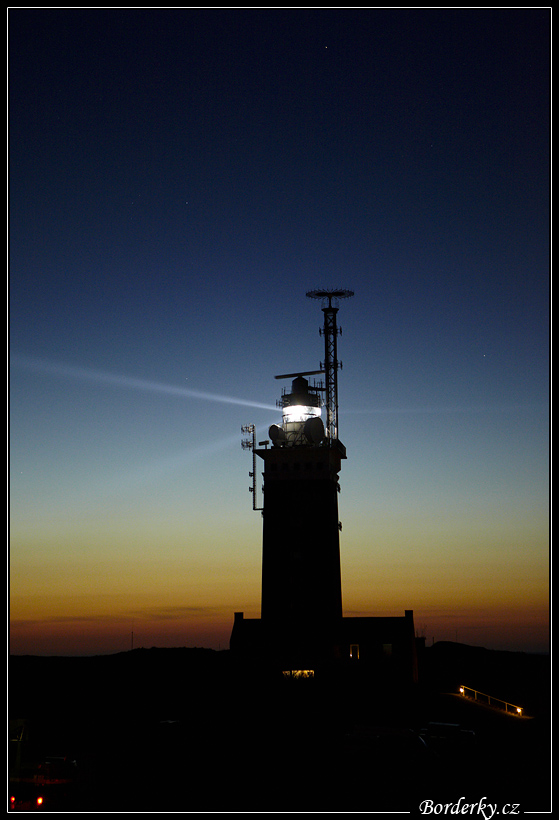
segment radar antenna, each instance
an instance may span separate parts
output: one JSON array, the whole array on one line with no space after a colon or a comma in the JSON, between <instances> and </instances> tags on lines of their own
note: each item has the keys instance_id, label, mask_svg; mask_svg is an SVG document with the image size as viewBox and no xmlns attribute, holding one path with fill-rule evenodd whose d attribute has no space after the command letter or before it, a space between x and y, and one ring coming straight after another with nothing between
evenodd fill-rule
<instances>
[{"instance_id":1,"label":"radar antenna","mask_svg":"<svg viewBox=\"0 0 559 820\"><path fill-rule=\"evenodd\" d=\"M338 407L337 384L337 370L342 367L342 363L337 361L337 335L342 333L342 329L337 327L336 316L340 299L352 297L355 292L345 289L319 289L306 292L307 297L321 300L324 317L324 326L318 331L325 337L325 361L320 365L325 371L325 386L326 398L325 402L327 418L326 429L329 440L331 444L338 439Z\"/></svg>"}]
</instances>

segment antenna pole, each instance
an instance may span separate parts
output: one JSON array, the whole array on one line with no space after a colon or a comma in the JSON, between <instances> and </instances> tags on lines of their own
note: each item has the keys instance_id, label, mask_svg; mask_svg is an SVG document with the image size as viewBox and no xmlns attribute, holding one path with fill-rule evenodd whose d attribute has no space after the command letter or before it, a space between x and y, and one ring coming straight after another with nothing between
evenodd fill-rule
<instances>
[{"instance_id":1,"label":"antenna pole","mask_svg":"<svg viewBox=\"0 0 559 820\"><path fill-rule=\"evenodd\" d=\"M326 408L326 431L331 444L338 439L338 405L337 372L341 365L337 359L337 337L342 329L337 327L336 318L339 299L353 296L353 291L337 289L339 290L316 290L307 292L307 297L323 300L324 325L320 332L324 336L325 344L325 359L323 365L325 374Z\"/></svg>"},{"instance_id":2,"label":"antenna pole","mask_svg":"<svg viewBox=\"0 0 559 820\"><path fill-rule=\"evenodd\" d=\"M250 434L251 438L242 440L241 445L242 449L247 449L252 450L252 464L253 468L249 475L252 479L252 484L249 489L253 496L253 510L262 510L263 508L257 506L257 480L256 457L256 429L254 424L250 424L241 426L241 432L244 434Z\"/></svg>"}]
</instances>

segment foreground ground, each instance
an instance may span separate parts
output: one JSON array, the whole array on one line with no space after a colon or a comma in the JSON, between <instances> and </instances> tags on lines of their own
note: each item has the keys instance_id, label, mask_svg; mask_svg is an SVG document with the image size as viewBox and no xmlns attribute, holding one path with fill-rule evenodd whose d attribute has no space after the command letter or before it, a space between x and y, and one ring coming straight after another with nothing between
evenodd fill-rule
<instances>
[{"instance_id":1,"label":"foreground ground","mask_svg":"<svg viewBox=\"0 0 559 820\"><path fill-rule=\"evenodd\" d=\"M423 800L438 804L477 805L467 813L480 816L480 800L510 814L550 810L549 658L515 653L495 653L462 645L438 644L425 652L421 685L411 690L379 690L369 678L294 681L259 676L258 669L235 665L228 652L205 650L143 650L95 658L12 658L10 671L9 710L14 740L10 745L11 788L19 808L35 808L37 795L44 797L40 810L118 812L336 812L407 811L417 815ZM460 682L523 706L526 717L519 718L465 699L457 693Z\"/></svg>"}]
</instances>

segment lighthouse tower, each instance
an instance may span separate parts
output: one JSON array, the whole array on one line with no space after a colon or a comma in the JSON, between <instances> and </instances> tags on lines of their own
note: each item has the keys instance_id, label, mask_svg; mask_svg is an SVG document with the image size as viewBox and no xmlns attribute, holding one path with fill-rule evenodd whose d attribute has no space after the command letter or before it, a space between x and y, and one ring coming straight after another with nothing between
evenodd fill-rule
<instances>
[{"instance_id":1,"label":"lighthouse tower","mask_svg":"<svg viewBox=\"0 0 559 820\"><path fill-rule=\"evenodd\" d=\"M350 290L310 291L307 296L323 301L325 357L318 371L303 371L276 376L279 380L289 380L278 403L282 408L282 422L269 427L269 440L254 448L254 454L263 461L263 521L262 588L260 636L265 654L281 663L282 667L296 669L314 668L335 660L340 651L342 607L339 533L341 528L338 513L339 473L347 452L338 437L337 412L337 372L338 368L336 339L339 332L336 321L339 300L353 295ZM324 375L324 381L310 383L308 376Z\"/></svg>"},{"instance_id":2,"label":"lighthouse tower","mask_svg":"<svg viewBox=\"0 0 559 820\"><path fill-rule=\"evenodd\" d=\"M261 619L266 642L275 654L294 668L314 667L336 654L337 635L342 616L338 505L338 478L345 451L340 442L328 442L317 402L317 397L302 374L293 379L290 393L284 394L283 422L269 429L272 447L255 451L264 463L264 490Z\"/></svg>"}]
</instances>

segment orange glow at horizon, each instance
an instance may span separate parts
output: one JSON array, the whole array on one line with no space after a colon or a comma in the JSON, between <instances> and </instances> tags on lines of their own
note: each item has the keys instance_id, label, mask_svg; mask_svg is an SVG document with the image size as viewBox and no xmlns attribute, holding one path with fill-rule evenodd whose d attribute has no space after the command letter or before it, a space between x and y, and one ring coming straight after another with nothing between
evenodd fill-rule
<instances>
[{"instance_id":1,"label":"orange glow at horizon","mask_svg":"<svg viewBox=\"0 0 559 820\"><path fill-rule=\"evenodd\" d=\"M101 521L89 533L67 527L62 538L44 531L41 540L34 534L14 531L11 555L10 648L13 654L103 654L150 646L204 646L215 649L228 649L235 611L243 611L247 618L260 617L261 534L259 517L249 518L249 528L240 516L230 515L230 528L209 518L204 529L198 520L190 529L175 520L159 533L160 517L153 525L143 518L128 538L109 518ZM549 637L549 593L547 532L532 537L530 549L523 547L524 535L478 542L475 549L468 547L468 532L450 542L441 533L414 551L404 530L390 539L380 530L378 537L354 529L350 519L341 539L343 616L401 616L405 609L413 609L416 632L428 640L451 640L494 648L546 651Z\"/></svg>"}]
</instances>

